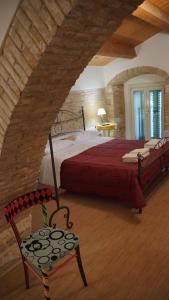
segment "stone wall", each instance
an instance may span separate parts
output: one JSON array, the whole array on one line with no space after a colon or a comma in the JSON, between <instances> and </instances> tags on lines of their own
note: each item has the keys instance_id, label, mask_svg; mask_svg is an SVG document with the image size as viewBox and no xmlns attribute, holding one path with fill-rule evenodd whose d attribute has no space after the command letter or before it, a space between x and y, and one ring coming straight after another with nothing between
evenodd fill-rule
<instances>
[{"instance_id":1,"label":"stone wall","mask_svg":"<svg viewBox=\"0 0 169 300\"><path fill-rule=\"evenodd\" d=\"M110 86L106 88L106 109L108 114L108 118L109 122L117 123L116 124L116 128L113 133L114 137L117 138L125 138L125 111L124 86L120 84L115 86Z\"/></svg>"},{"instance_id":2,"label":"stone wall","mask_svg":"<svg viewBox=\"0 0 169 300\"><path fill-rule=\"evenodd\" d=\"M96 124L100 122L99 116L98 118L97 113L97 109L100 107L105 107L105 89L93 89L95 90L74 91L70 92L64 103L61 108L62 109L68 110L75 113L79 113L83 105L85 116L85 124L87 129L94 128ZM11 228L5 228L2 232L0 242L0 260L1 272L0 277L10 270L11 266L13 266L19 262L20 254L18 250L16 245L14 236ZM20 228L21 233L24 237L28 231L29 232L31 228L31 214L24 213L24 217L22 221L18 221L18 228ZM72 123L65 126L65 130L69 131L75 129ZM76 128L82 128L82 119L80 124L75 124ZM4 248L7 250L4 252ZM15 254L13 257L13 252ZM72 125L72 127L69 126Z\"/></svg>"},{"instance_id":3,"label":"stone wall","mask_svg":"<svg viewBox=\"0 0 169 300\"><path fill-rule=\"evenodd\" d=\"M20 262L20 254L15 238L12 228L7 227L1 232L0 239L0 277L1 277L17 264ZM29 233L32 227L32 218L30 210L27 212L22 213L22 216L18 217L17 223L18 227L20 233L22 238L26 237Z\"/></svg>"},{"instance_id":4,"label":"stone wall","mask_svg":"<svg viewBox=\"0 0 169 300\"><path fill-rule=\"evenodd\" d=\"M66 109L75 112L79 112L83 106L85 118L85 121L86 129L94 129L96 124L100 123L100 119L98 115L97 117L97 112L98 108L103 107L105 108L105 90L103 87L102 89L98 89L79 91L71 91L65 101L61 109Z\"/></svg>"}]
</instances>

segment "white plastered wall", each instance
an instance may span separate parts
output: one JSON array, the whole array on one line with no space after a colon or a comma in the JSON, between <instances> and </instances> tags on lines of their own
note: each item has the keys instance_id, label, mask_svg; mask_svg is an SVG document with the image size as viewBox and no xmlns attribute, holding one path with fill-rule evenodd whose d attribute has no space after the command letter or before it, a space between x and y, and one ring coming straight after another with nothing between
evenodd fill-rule
<instances>
[{"instance_id":1,"label":"white plastered wall","mask_svg":"<svg viewBox=\"0 0 169 300\"><path fill-rule=\"evenodd\" d=\"M169 34L165 33L159 33L154 36L143 43L136 47L137 56L132 59L116 59L111 63L103 67L92 67L90 66L86 67L84 71L80 76L76 83L72 89L75 90L82 90L87 89L102 88L106 86L115 76L123 71L128 69L133 68L140 66L150 66L154 67L159 68L169 73Z\"/></svg>"},{"instance_id":2,"label":"white plastered wall","mask_svg":"<svg viewBox=\"0 0 169 300\"><path fill-rule=\"evenodd\" d=\"M82 90L86 90L104 88L105 86L104 69L103 67L99 67L89 66L85 68L85 69L81 74L79 78L76 82L74 86L72 87L71 91Z\"/></svg>"},{"instance_id":3,"label":"white plastered wall","mask_svg":"<svg viewBox=\"0 0 169 300\"><path fill-rule=\"evenodd\" d=\"M118 74L128 69L144 66L148 66L158 68L163 70L169 73L169 34L165 33L159 33L154 36L143 43L136 47L137 57L130 59L117 59L110 64L104 67L87 67L81 75L77 81L74 87L75 90L91 89L100 88L106 87L109 82ZM133 137L131 131L131 119L127 118L127 116L131 115L131 99L129 96L129 85L136 84L151 84L164 81L164 79L156 75L143 75L132 79L125 84L125 107L126 129L126 138L130 139Z\"/></svg>"},{"instance_id":4,"label":"white plastered wall","mask_svg":"<svg viewBox=\"0 0 169 300\"><path fill-rule=\"evenodd\" d=\"M136 57L132 59L118 59L113 62L110 64L104 67L104 71L105 85L106 85L118 74L125 70L141 66L149 66L162 69L163 70L167 72L169 72L169 34L165 33L161 33L154 35L154 36L143 43L136 47L137 57Z\"/></svg>"}]
</instances>

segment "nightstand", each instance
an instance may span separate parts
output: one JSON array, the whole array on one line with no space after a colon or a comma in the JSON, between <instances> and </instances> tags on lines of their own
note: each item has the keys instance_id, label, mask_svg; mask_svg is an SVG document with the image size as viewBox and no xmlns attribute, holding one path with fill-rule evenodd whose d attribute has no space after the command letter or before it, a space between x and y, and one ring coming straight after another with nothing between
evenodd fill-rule
<instances>
[{"instance_id":1,"label":"nightstand","mask_svg":"<svg viewBox=\"0 0 169 300\"><path fill-rule=\"evenodd\" d=\"M103 136L106 136L105 132L106 134L107 132L107 136L110 136L110 132L114 130L114 128L115 130L117 125L114 123L102 123L104 124L100 124L96 125L96 129L99 131L102 131L103 132Z\"/></svg>"}]
</instances>

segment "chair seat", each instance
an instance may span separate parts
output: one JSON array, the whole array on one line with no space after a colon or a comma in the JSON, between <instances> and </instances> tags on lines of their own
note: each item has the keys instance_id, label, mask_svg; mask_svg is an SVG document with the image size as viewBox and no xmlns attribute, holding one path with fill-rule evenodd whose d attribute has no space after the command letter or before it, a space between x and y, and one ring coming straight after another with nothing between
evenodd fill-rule
<instances>
[{"instance_id":1,"label":"chair seat","mask_svg":"<svg viewBox=\"0 0 169 300\"><path fill-rule=\"evenodd\" d=\"M60 260L65 256L71 251L78 246L79 242L79 238L73 233L71 233L59 228L45 227L29 235L26 239L22 241L21 248L22 253L25 258L38 269L42 269L47 267L51 268L53 264Z\"/></svg>"}]
</instances>

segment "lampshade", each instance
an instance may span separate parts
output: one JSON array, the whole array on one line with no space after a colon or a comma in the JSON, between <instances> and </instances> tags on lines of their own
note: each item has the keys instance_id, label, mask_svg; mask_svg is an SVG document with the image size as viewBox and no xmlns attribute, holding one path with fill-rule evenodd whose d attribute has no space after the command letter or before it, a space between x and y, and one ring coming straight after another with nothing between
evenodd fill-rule
<instances>
[{"instance_id":1,"label":"lampshade","mask_svg":"<svg viewBox=\"0 0 169 300\"><path fill-rule=\"evenodd\" d=\"M105 115L106 113L105 109L103 108L99 108L97 112L97 115Z\"/></svg>"}]
</instances>

